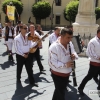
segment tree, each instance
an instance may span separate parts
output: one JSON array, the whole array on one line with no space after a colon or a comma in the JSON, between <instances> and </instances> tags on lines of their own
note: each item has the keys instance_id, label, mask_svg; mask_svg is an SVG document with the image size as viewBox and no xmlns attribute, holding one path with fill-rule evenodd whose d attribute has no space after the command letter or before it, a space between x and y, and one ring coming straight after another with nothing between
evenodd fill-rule
<instances>
[{"instance_id":1,"label":"tree","mask_svg":"<svg viewBox=\"0 0 100 100\"><path fill-rule=\"evenodd\" d=\"M78 10L79 0L75 0L71 1L67 4L65 9L64 12L64 17L68 22L69 20L71 25L71 22L75 22L76 14L77 16ZM100 8L98 7L95 8L96 19L97 21L100 17Z\"/></svg>"},{"instance_id":2,"label":"tree","mask_svg":"<svg viewBox=\"0 0 100 100\"><path fill-rule=\"evenodd\" d=\"M98 7L96 7L95 10L96 15L96 19L97 21L100 17L100 8Z\"/></svg>"},{"instance_id":3,"label":"tree","mask_svg":"<svg viewBox=\"0 0 100 100\"><path fill-rule=\"evenodd\" d=\"M79 1L77 0L73 0L75 1L70 1L66 6L65 10L64 11L64 15L67 20L70 21L70 25L72 21L73 22L74 22L77 14L78 13L78 9Z\"/></svg>"},{"instance_id":4,"label":"tree","mask_svg":"<svg viewBox=\"0 0 100 100\"><path fill-rule=\"evenodd\" d=\"M47 16L48 18L51 12L51 7L48 1L40 1L38 2L34 4L33 4L32 8L32 12L33 14L36 19L45 19Z\"/></svg>"},{"instance_id":5,"label":"tree","mask_svg":"<svg viewBox=\"0 0 100 100\"><path fill-rule=\"evenodd\" d=\"M22 15L23 7L23 3L21 1L17 0L5 0L2 4L2 10L6 15L6 6L11 2L12 2L16 9L15 13L16 23L18 21L18 17L20 18L21 13ZM20 16L18 16L18 15L19 15Z\"/></svg>"}]
</instances>

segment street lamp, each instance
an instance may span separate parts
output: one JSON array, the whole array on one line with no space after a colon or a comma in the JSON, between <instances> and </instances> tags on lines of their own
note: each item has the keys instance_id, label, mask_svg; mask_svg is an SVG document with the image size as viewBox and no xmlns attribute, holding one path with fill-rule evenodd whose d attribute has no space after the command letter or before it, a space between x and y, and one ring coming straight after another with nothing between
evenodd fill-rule
<instances>
[{"instance_id":1,"label":"street lamp","mask_svg":"<svg viewBox=\"0 0 100 100\"><path fill-rule=\"evenodd\" d=\"M51 10L51 31L52 33L53 21L54 16L53 11L53 6L55 1L56 4L57 0L53 0Z\"/></svg>"}]
</instances>

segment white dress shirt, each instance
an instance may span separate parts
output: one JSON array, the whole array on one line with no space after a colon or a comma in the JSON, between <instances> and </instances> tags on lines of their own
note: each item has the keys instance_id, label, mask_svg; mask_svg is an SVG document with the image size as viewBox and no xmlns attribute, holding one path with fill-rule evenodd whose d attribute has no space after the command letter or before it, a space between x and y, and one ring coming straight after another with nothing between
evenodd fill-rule
<instances>
[{"instance_id":1,"label":"white dress shirt","mask_svg":"<svg viewBox=\"0 0 100 100\"><path fill-rule=\"evenodd\" d=\"M89 57L90 61L100 63L100 59L99 61L100 55L100 40L96 35L93 39L92 38L88 44L88 46L86 52L86 53Z\"/></svg>"},{"instance_id":2,"label":"white dress shirt","mask_svg":"<svg viewBox=\"0 0 100 100\"><path fill-rule=\"evenodd\" d=\"M51 44L56 41L58 37L57 36L55 33L52 33L49 37L50 44Z\"/></svg>"},{"instance_id":3,"label":"white dress shirt","mask_svg":"<svg viewBox=\"0 0 100 100\"><path fill-rule=\"evenodd\" d=\"M66 67L66 63L70 61L71 61L71 59L69 49L69 44L65 46L67 46L67 49L65 49L65 48L58 40L52 44L51 45L49 49L49 57L48 61L49 65L52 70L57 72L66 74L71 72L73 70L71 69L73 68L69 67L70 68ZM74 48L73 44L72 43L71 41L70 44L72 54L75 54L75 57L78 58L78 56L75 51Z\"/></svg>"},{"instance_id":4,"label":"white dress shirt","mask_svg":"<svg viewBox=\"0 0 100 100\"><path fill-rule=\"evenodd\" d=\"M24 38L21 33L14 38L14 42L15 52L20 55L23 56L24 56L24 53L28 53L30 50L30 48L34 47L38 44L35 42L33 42L29 40L28 39L26 35L24 40Z\"/></svg>"}]
</instances>

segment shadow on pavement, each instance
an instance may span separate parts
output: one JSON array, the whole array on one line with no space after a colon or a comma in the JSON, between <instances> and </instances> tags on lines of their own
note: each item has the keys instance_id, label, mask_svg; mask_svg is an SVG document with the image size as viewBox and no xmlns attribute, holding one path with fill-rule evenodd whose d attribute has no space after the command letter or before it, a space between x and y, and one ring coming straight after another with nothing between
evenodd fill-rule
<instances>
[{"instance_id":1,"label":"shadow on pavement","mask_svg":"<svg viewBox=\"0 0 100 100\"><path fill-rule=\"evenodd\" d=\"M0 64L0 67L4 70L7 68L11 67L9 66L14 66L15 64L16 63L11 61L7 61L2 64Z\"/></svg>"},{"instance_id":2,"label":"shadow on pavement","mask_svg":"<svg viewBox=\"0 0 100 100\"><path fill-rule=\"evenodd\" d=\"M44 92L38 92L37 90L31 89L33 88L29 85L28 85L24 87L23 87L21 83L16 83L16 89L14 95L13 95L11 100L26 100L27 97L27 100L30 100L35 97L39 95L41 95L47 90L42 91Z\"/></svg>"},{"instance_id":3,"label":"shadow on pavement","mask_svg":"<svg viewBox=\"0 0 100 100\"><path fill-rule=\"evenodd\" d=\"M45 78L40 76L41 74L39 73L37 73L32 76L34 77L36 82L44 82L44 81L48 83L52 83L50 82ZM28 77L25 81L26 84L30 84L29 83ZM43 74L46 75L44 72Z\"/></svg>"},{"instance_id":4,"label":"shadow on pavement","mask_svg":"<svg viewBox=\"0 0 100 100\"><path fill-rule=\"evenodd\" d=\"M66 91L66 96L65 94L66 98L65 100L93 100L86 95L82 96L79 94L77 94L77 89L72 86L69 84L68 87L72 90L70 91Z\"/></svg>"},{"instance_id":5,"label":"shadow on pavement","mask_svg":"<svg viewBox=\"0 0 100 100\"><path fill-rule=\"evenodd\" d=\"M0 56L4 56L8 55L8 54L7 50L6 52L3 52Z\"/></svg>"}]
</instances>

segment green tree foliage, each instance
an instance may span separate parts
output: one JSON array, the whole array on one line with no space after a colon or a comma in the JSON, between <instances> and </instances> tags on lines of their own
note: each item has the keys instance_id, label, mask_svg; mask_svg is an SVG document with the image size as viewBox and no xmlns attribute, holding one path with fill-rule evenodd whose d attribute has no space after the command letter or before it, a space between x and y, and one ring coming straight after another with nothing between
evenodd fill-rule
<instances>
[{"instance_id":1,"label":"green tree foliage","mask_svg":"<svg viewBox=\"0 0 100 100\"><path fill-rule=\"evenodd\" d=\"M97 21L100 17L100 8L98 7L96 7L95 10L96 15L96 19Z\"/></svg>"},{"instance_id":2,"label":"green tree foliage","mask_svg":"<svg viewBox=\"0 0 100 100\"><path fill-rule=\"evenodd\" d=\"M66 6L65 11L64 9L64 14L66 19L71 22L74 22L77 14L78 10L79 1L75 0L74 1L70 1Z\"/></svg>"},{"instance_id":3,"label":"green tree foliage","mask_svg":"<svg viewBox=\"0 0 100 100\"><path fill-rule=\"evenodd\" d=\"M16 9L15 13L15 16L17 19L19 14L19 17L22 13L23 9L23 3L21 1L17 0L5 0L2 4L2 10L6 15L6 6L9 5L10 1L11 2L13 3L13 7L14 5ZM17 13L18 13L18 14L17 14Z\"/></svg>"},{"instance_id":4,"label":"green tree foliage","mask_svg":"<svg viewBox=\"0 0 100 100\"><path fill-rule=\"evenodd\" d=\"M48 1L40 1L38 2L34 4L33 4L32 8L32 12L35 18L40 19L44 19L50 15L51 11L51 7Z\"/></svg>"}]
</instances>

